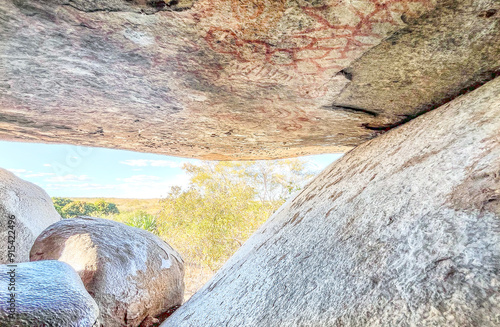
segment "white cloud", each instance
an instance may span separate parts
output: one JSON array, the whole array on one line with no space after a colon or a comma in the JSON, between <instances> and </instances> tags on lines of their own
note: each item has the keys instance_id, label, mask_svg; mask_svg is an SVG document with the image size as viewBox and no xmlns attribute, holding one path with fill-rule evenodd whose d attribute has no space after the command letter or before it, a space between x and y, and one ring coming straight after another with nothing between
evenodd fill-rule
<instances>
[{"instance_id":1,"label":"white cloud","mask_svg":"<svg viewBox=\"0 0 500 327\"><path fill-rule=\"evenodd\" d=\"M109 189L113 189L117 186L113 185L94 184L90 183L84 183L79 185L79 187L84 190L98 190Z\"/></svg>"},{"instance_id":2,"label":"white cloud","mask_svg":"<svg viewBox=\"0 0 500 327\"><path fill-rule=\"evenodd\" d=\"M32 173L34 174L30 174L23 176L27 178L35 177L39 177L52 176L56 174L53 173Z\"/></svg>"},{"instance_id":3,"label":"white cloud","mask_svg":"<svg viewBox=\"0 0 500 327\"><path fill-rule=\"evenodd\" d=\"M179 186L184 188L188 186L190 177L186 174L182 173L173 177L165 178L161 178L156 176L146 175L137 175L126 178L120 178L116 180L120 182L120 184L114 186L113 192L108 192L110 196L128 198L158 198L165 197L173 186Z\"/></svg>"},{"instance_id":4,"label":"white cloud","mask_svg":"<svg viewBox=\"0 0 500 327\"><path fill-rule=\"evenodd\" d=\"M137 160L130 160L120 161L120 163L125 165L132 166L148 166L148 160L139 159Z\"/></svg>"},{"instance_id":5,"label":"white cloud","mask_svg":"<svg viewBox=\"0 0 500 327\"><path fill-rule=\"evenodd\" d=\"M178 162L163 160L150 160L150 162L151 166L156 167L165 167L176 168L180 168L182 167L184 163L182 162Z\"/></svg>"},{"instance_id":6,"label":"white cloud","mask_svg":"<svg viewBox=\"0 0 500 327\"><path fill-rule=\"evenodd\" d=\"M117 178L117 181L121 181L127 183L145 183L156 182L161 180L161 178L157 176L145 175L136 175L126 178Z\"/></svg>"},{"instance_id":7,"label":"white cloud","mask_svg":"<svg viewBox=\"0 0 500 327\"><path fill-rule=\"evenodd\" d=\"M6 169L9 171L16 174L20 174L30 172L24 169Z\"/></svg>"},{"instance_id":8,"label":"white cloud","mask_svg":"<svg viewBox=\"0 0 500 327\"><path fill-rule=\"evenodd\" d=\"M45 188L49 190L59 190L68 189L89 190L97 190L112 189L116 187L116 185L97 184L89 183L65 183L63 184L47 184Z\"/></svg>"},{"instance_id":9,"label":"white cloud","mask_svg":"<svg viewBox=\"0 0 500 327\"><path fill-rule=\"evenodd\" d=\"M72 182L85 181L89 181L93 179L86 175L77 175L67 174L69 175L57 176L48 178L44 181L51 182Z\"/></svg>"},{"instance_id":10,"label":"white cloud","mask_svg":"<svg viewBox=\"0 0 500 327\"><path fill-rule=\"evenodd\" d=\"M148 167L146 166L155 167L163 167L176 168L180 168L183 166L184 162L177 162L169 160L151 160L141 159L138 159L134 160L129 160L121 161L120 163L125 165L137 167Z\"/></svg>"},{"instance_id":11,"label":"white cloud","mask_svg":"<svg viewBox=\"0 0 500 327\"><path fill-rule=\"evenodd\" d=\"M44 167L52 167L52 165L50 164L43 164Z\"/></svg>"},{"instance_id":12,"label":"white cloud","mask_svg":"<svg viewBox=\"0 0 500 327\"><path fill-rule=\"evenodd\" d=\"M156 176L146 175L137 175L125 178L119 178L117 184L101 184L81 182L76 181L70 182L63 181L56 183L49 183L43 187L51 193L68 194L63 196L82 196L74 193L75 190L84 194L90 194L91 197L107 197L130 198L161 198L166 196L172 186L179 186L186 188L189 183L189 176L183 173L169 178L161 178Z\"/></svg>"}]
</instances>

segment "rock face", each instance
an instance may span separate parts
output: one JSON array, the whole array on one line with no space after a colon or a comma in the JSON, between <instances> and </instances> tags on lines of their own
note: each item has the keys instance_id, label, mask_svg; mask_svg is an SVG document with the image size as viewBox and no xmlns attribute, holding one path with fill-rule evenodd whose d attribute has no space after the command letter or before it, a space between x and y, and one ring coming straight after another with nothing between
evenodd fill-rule
<instances>
[{"instance_id":1,"label":"rock face","mask_svg":"<svg viewBox=\"0 0 500 327\"><path fill-rule=\"evenodd\" d=\"M436 108L463 93L470 91L479 85L500 75L500 31L498 23L500 18L500 1L482 0L478 1L439 1L435 9L424 16L415 20L386 39L351 65L346 71L352 76L352 81L334 100L334 104L347 107L362 108L368 113L375 115L379 118L366 124L365 128L377 131L382 131L413 118L419 114ZM382 117L387 120L382 124ZM375 62L377 69L373 69Z\"/></svg>"},{"instance_id":2,"label":"rock face","mask_svg":"<svg viewBox=\"0 0 500 327\"><path fill-rule=\"evenodd\" d=\"M68 263L77 271L89 293L93 296L99 307L102 326L109 327L138 326L146 319L157 316L174 306L182 304L184 289L184 273L183 262L179 254L158 237L146 231L109 220L87 217L63 220L47 228L37 239L31 250L30 260L56 259Z\"/></svg>"},{"instance_id":3,"label":"rock face","mask_svg":"<svg viewBox=\"0 0 500 327\"><path fill-rule=\"evenodd\" d=\"M307 0L184 0L180 1L148 0L4 0L0 5L0 139L24 141L67 143L108 147L209 159L252 159L285 157L347 150L406 120L438 106L449 99L498 75L500 64L500 2L491 0L359 0L353 1Z\"/></svg>"},{"instance_id":4,"label":"rock face","mask_svg":"<svg viewBox=\"0 0 500 327\"><path fill-rule=\"evenodd\" d=\"M500 326L500 79L496 79L476 90L352 150L325 170L299 194L287 203L248 240L207 285L163 323L161 327L206 326L320 326L368 327L407 326Z\"/></svg>"},{"instance_id":5,"label":"rock face","mask_svg":"<svg viewBox=\"0 0 500 327\"><path fill-rule=\"evenodd\" d=\"M0 239L3 243L0 249L0 264L29 261L29 252L33 244L35 239L45 228L61 219L54 207L51 199L44 190L33 184L17 177L9 171L0 168ZM9 249L8 245L12 247L9 256Z\"/></svg>"},{"instance_id":6,"label":"rock face","mask_svg":"<svg viewBox=\"0 0 500 327\"><path fill-rule=\"evenodd\" d=\"M0 295L2 299L0 303L0 327L20 326L24 327L41 326L60 326L83 327L97 326L98 308L95 302L85 289L79 276L68 264L54 260L20 263L14 266L0 265ZM15 308L14 318L9 316L12 312L11 308ZM11 301L10 293L14 294L15 301Z\"/></svg>"}]
</instances>

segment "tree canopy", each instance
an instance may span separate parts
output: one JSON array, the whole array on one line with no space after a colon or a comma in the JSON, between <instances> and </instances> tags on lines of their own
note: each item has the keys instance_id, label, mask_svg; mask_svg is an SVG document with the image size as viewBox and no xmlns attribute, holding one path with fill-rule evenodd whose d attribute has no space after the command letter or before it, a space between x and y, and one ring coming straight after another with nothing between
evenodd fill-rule
<instances>
[{"instance_id":1,"label":"tree canopy","mask_svg":"<svg viewBox=\"0 0 500 327\"><path fill-rule=\"evenodd\" d=\"M75 201L71 199L67 198L54 197L53 199L54 206L62 218L70 218L78 216L96 216L100 217L115 214L119 214L119 211L117 207L114 203L107 202L101 199L93 203L89 203L84 201Z\"/></svg>"},{"instance_id":2,"label":"tree canopy","mask_svg":"<svg viewBox=\"0 0 500 327\"><path fill-rule=\"evenodd\" d=\"M301 188L307 179L313 175L307 170L304 162L294 159L292 160L249 162L204 162L200 165L187 164L182 168L191 176L189 186L185 191L178 187L173 187L167 197L163 201L162 210L159 215L160 233L173 245L187 256L203 263L213 270L217 270L241 245L286 199L291 193Z\"/></svg>"}]
</instances>

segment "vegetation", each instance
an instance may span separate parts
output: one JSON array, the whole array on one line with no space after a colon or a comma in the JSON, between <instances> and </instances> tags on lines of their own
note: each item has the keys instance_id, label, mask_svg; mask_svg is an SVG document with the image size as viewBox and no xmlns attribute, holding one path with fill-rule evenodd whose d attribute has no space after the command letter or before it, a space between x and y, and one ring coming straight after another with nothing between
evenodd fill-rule
<instances>
[{"instance_id":1,"label":"vegetation","mask_svg":"<svg viewBox=\"0 0 500 327\"><path fill-rule=\"evenodd\" d=\"M119 211L115 203L109 203L101 199L98 200L93 203L89 203L84 201L75 201L71 199L65 198L59 198L55 197L57 198L53 198L53 202L56 209L62 218L70 218L78 216L104 216L116 214L119 214Z\"/></svg>"},{"instance_id":2,"label":"vegetation","mask_svg":"<svg viewBox=\"0 0 500 327\"><path fill-rule=\"evenodd\" d=\"M119 214L119 211L115 203L109 203L101 199L97 200L94 204L95 212L101 215L106 215Z\"/></svg>"},{"instance_id":3,"label":"vegetation","mask_svg":"<svg viewBox=\"0 0 500 327\"><path fill-rule=\"evenodd\" d=\"M62 198L54 197L56 198L52 198L56 211L64 218L62 211L62 210L64 207L72 202L74 202L70 199L66 198Z\"/></svg>"},{"instance_id":4,"label":"vegetation","mask_svg":"<svg viewBox=\"0 0 500 327\"><path fill-rule=\"evenodd\" d=\"M175 248L182 249L185 258L204 265L212 271L218 270L222 265L242 244L286 199L294 191L300 188L303 181L312 175L305 171L304 163L297 160L282 161L250 162L205 162L201 165L186 164L183 168L191 177L188 189L183 191L178 187L173 187L167 198L162 201L162 210L158 216L160 232Z\"/></svg>"},{"instance_id":5,"label":"vegetation","mask_svg":"<svg viewBox=\"0 0 500 327\"><path fill-rule=\"evenodd\" d=\"M307 170L304 162L294 159L292 160L245 162L204 162L200 165L186 164L183 168L190 177L190 183L186 189L177 186L172 187L167 197L161 200L89 199L75 199L53 198L55 207L65 218L80 215L87 215L103 217L147 230L161 237L181 253L185 261L186 273L186 292L188 297L201 287L271 214L278 209L292 193L302 188L306 181L314 175Z\"/></svg>"},{"instance_id":6,"label":"vegetation","mask_svg":"<svg viewBox=\"0 0 500 327\"><path fill-rule=\"evenodd\" d=\"M94 203L99 200L102 200L106 202L115 204L119 210L119 212L128 213L139 211L145 212L149 214L156 215L161 209L161 204L158 199L139 199L117 198L71 198L68 200L77 201L82 201L90 203Z\"/></svg>"},{"instance_id":7,"label":"vegetation","mask_svg":"<svg viewBox=\"0 0 500 327\"><path fill-rule=\"evenodd\" d=\"M121 215L120 219L126 224L130 226L143 229L160 236L158 226L159 225L157 215L153 215L146 212L142 210L136 210L136 211L125 213Z\"/></svg>"}]
</instances>

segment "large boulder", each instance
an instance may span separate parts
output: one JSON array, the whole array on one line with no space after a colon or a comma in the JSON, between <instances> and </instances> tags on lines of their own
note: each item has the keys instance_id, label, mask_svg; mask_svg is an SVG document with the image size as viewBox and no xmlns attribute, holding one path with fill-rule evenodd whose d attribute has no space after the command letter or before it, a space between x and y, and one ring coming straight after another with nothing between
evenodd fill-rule
<instances>
[{"instance_id":1,"label":"large boulder","mask_svg":"<svg viewBox=\"0 0 500 327\"><path fill-rule=\"evenodd\" d=\"M402 326L471 326L494 327L500 324L500 79L495 79L474 91L352 150L325 170L260 228L206 285L160 326L164 327L211 326L316 326L373 327Z\"/></svg>"},{"instance_id":2,"label":"large boulder","mask_svg":"<svg viewBox=\"0 0 500 327\"><path fill-rule=\"evenodd\" d=\"M85 217L59 221L46 229L37 239L31 250L30 257L31 261L38 260L55 259L68 263L78 272L87 290L94 298L99 306L101 321L104 327L139 326L144 320L148 321L175 306L182 304L184 289L184 274L183 261L179 254L160 238L149 232L105 219Z\"/></svg>"},{"instance_id":3,"label":"large boulder","mask_svg":"<svg viewBox=\"0 0 500 327\"><path fill-rule=\"evenodd\" d=\"M36 238L45 228L62 219L54 207L51 199L45 191L39 187L29 182L22 180L9 171L0 168L0 240L2 244L0 247L0 264L22 262L29 261L29 252Z\"/></svg>"},{"instance_id":4,"label":"large boulder","mask_svg":"<svg viewBox=\"0 0 500 327\"><path fill-rule=\"evenodd\" d=\"M0 265L0 298L0 326L5 327L20 326L18 327L51 326L86 327L97 326L98 312L98 306L85 289L80 277L68 264L53 260L36 262L28 262L11 265Z\"/></svg>"},{"instance_id":5,"label":"large boulder","mask_svg":"<svg viewBox=\"0 0 500 327\"><path fill-rule=\"evenodd\" d=\"M498 75L500 43L500 2L490 0L174 0L2 0L0 7L0 139L89 145L209 159L264 159L343 151L358 145L386 130L421 113L434 108L457 95Z\"/></svg>"}]
</instances>

